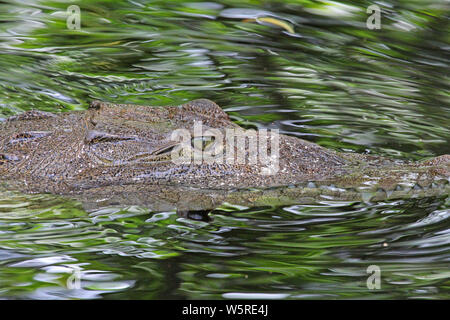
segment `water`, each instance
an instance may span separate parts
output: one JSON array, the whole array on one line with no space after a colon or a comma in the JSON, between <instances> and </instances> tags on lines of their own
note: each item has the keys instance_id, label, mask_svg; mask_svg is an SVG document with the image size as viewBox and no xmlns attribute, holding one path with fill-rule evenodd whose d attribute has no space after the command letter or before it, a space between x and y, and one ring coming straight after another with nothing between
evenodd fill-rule
<instances>
[{"instance_id":1,"label":"water","mask_svg":"<svg viewBox=\"0 0 450 320\"><path fill-rule=\"evenodd\" d=\"M29 0L2 2L0 8L0 119L32 108L55 112L85 109L91 99L151 105L179 104L197 98L208 98L218 102L242 127L274 128L336 150L377 154L413 160L449 153L449 6L443 1L408 1L382 2L381 30L368 30L366 25L368 1L352 2L268 1L232 0L216 2L162 1L139 1L66 2ZM50 195L26 195L7 193L0 196L0 298L77 299L267 298L271 299L428 298L450 298L450 205L448 197L369 203L322 202L317 204L250 208L225 205L213 211L209 222L181 218L174 212L153 212L141 207L111 207L87 213L77 202ZM81 30L68 30L66 9L71 4L78 5L81 11ZM369 290L366 284L370 264L381 269L381 289ZM270 17L279 23L264 21L261 17ZM288 23L293 32L280 22Z\"/></svg>"}]
</instances>

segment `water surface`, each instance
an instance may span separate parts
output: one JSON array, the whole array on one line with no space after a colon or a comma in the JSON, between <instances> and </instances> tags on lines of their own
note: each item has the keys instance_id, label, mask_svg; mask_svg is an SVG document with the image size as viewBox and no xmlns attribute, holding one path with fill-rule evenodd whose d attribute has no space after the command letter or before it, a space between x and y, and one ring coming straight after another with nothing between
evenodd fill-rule
<instances>
[{"instance_id":1,"label":"water surface","mask_svg":"<svg viewBox=\"0 0 450 320\"><path fill-rule=\"evenodd\" d=\"M209 98L221 105L234 121L247 128L279 128L281 132L299 137L339 151L379 154L397 158L417 160L450 152L449 61L449 11L445 1L386 1L377 3L382 9L381 30L368 30L366 8L374 2L274 1L227 0L212 2L169 1L15 1L9 0L0 4L0 118L33 109L57 112L86 109L90 100L97 99L114 102L153 105L177 105L196 98ZM174 212L153 212L141 207L109 207L87 213L78 202L49 195L25 195L5 193L0 195L0 298L61 299L227 299L232 298L315 299L450 298L450 203L448 197L367 203L321 202L316 204L251 208L225 205L213 211L209 222L181 218ZM67 8L71 3L80 7L81 30L71 30L66 26ZM381 268L381 289L369 290L366 284L370 264ZM267 16L281 23L276 24L263 21Z\"/></svg>"}]
</instances>

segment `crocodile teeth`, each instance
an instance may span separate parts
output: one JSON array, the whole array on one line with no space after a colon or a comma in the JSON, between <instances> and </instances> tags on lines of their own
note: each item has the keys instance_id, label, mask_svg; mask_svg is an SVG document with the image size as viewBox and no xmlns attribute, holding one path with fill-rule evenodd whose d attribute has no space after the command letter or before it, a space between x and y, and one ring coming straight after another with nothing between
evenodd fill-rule
<instances>
[{"instance_id":1,"label":"crocodile teeth","mask_svg":"<svg viewBox=\"0 0 450 320\"><path fill-rule=\"evenodd\" d=\"M334 192L342 192L346 190L338 188L333 184L332 183L329 187L328 185L328 189Z\"/></svg>"},{"instance_id":2,"label":"crocodile teeth","mask_svg":"<svg viewBox=\"0 0 450 320\"><path fill-rule=\"evenodd\" d=\"M412 189L418 191L418 190L422 190L423 188L419 185L417 184L416 183Z\"/></svg>"},{"instance_id":3,"label":"crocodile teeth","mask_svg":"<svg viewBox=\"0 0 450 320\"><path fill-rule=\"evenodd\" d=\"M395 191L403 191L404 189L401 185L397 185L394 190Z\"/></svg>"},{"instance_id":4,"label":"crocodile teeth","mask_svg":"<svg viewBox=\"0 0 450 320\"><path fill-rule=\"evenodd\" d=\"M366 202L370 202L371 198L372 200L373 194L374 193L368 192L362 192L361 195L363 201Z\"/></svg>"},{"instance_id":5,"label":"crocodile teeth","mask_svg":"<svg viewBox=\"0 0 450 320\"><path fill-rule=\"evenodd\" d=\"M308 182L307 187L308 188L317 188L317 186L312 182Z\"/></svg>"}]
</instances>

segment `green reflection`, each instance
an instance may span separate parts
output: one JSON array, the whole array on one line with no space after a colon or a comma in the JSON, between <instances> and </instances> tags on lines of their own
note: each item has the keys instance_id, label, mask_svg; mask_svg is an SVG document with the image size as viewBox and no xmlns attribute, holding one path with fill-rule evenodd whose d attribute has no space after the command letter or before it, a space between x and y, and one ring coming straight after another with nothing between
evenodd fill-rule
<instances>
[{"instance_id":1,"label":"green reflection","mask_svg":"<svg viewBox=\"0 0 450 320\"><path fill-rule=\"evenodd\" d=\"M382 5L382 30L368 30L366 9L374 1L323 1L289 0L281 1L227 0L212 2L184 1L76 1L81 11L81 30L68 30L66 24L66 1L9 1L0 5L0 119L32 108L55 112L86 108L91 99L101 99L113 102L172 106L198 97L216 100L241 126L275 128L334 149L414 159L449 153L449 99L447 9L443 1L385 1ZM323 202L315 205L280 207L248 208L228 204L212 212L213 222L207 223L179 218L175 212L153 212L137 207L110 207L86 213L77 202L48 195L24 195L3 192L0 196L0 298L124 299L225 298L243 294L269 294L288 299L328 298L449 298L448 262L449 256L449 199L428 199L369 204ZM382 269L382 290L372 292L366 288L366 267L373 263ZM296 34L290 34L275 25L245 21L256 16L271 16L292 25ZM81 290L69 290L66 283L77 267L81 273Z\"/></svg>"}]
</instances>

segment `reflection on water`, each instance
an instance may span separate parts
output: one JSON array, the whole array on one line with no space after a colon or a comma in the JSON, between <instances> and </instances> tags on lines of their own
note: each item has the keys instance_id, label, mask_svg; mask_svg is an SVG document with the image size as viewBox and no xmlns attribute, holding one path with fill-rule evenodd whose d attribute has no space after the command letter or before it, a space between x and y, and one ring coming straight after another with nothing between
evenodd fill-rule
<instances>
[{"instance_id":1,"label":"reflection on water","mask_svg":"<svg viewBox=\"0 0 450 320\"><path fill-rule=\"evenodd\" d=\"M34 207L33 200L23 199L24 206L15 206L19 199L2 199L0 233L1 295L7 297L48 298L198 298L361 298L448 297L445 286L448 279L449 213L443 199L429 199L380 203L370 205L355 203L319 203L315 205L298 205L286 207L240 208L225 206L214 210L212 222L197 221L179 217L173 212L152 213L137 207L103 209L82 215L65 210L71 204L52 196L47 196L38 202L47 212L39 214ZM375 293L366 288L367 266L377 264L382 270L382 288ZM79 278L79 287L70 287L70 277L76 274ZM36 213L34 217L23 218L20 213L27 209Z\"/></svg>"},{"instance_id":2,"label":"reflection on water","mask_svg":"<svg viewBox=\"0 0 450 320\"><path fill-rule=\"evenodd\" d=\"M218 2L162 1L130 1L76 2L81 11L81 30L67 30L67 3L35 0L26 2L9 1L0 5L0 119L32 108L55 112L86 108L91 99L153 105L176 104L202 97L216 100L241 126L275 128L334 149L378 154L414 159L449 153L448 60L449 47L445 1L428 1L426 5L408 1L382 4L382 30L368 30L366 8L373 2L321 2L303 1L263 2L226 0ZM140 207L110 207L88 213L76 202L47 195L21 195L3 192L0 196L0 298L68 299L119 298L257 298L280 299L343 298L448 298L450 246L449 203L445 197L371 204L331 202L283 207L246 208L229 205L218 208L210 214L211 221L192 220L172 212L152 212ZM368 265L378 265L381 269L381 290L369 290L366 285ZM281 24L267 23L261 17L269 17L292 26L294 34Z\"/></svg>"}]
</instances>

